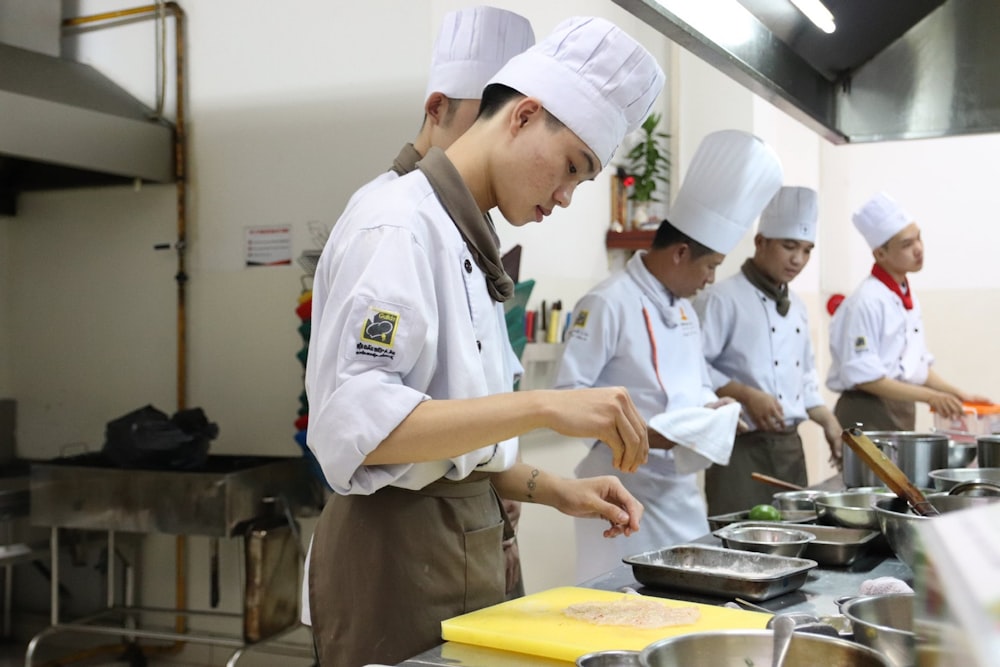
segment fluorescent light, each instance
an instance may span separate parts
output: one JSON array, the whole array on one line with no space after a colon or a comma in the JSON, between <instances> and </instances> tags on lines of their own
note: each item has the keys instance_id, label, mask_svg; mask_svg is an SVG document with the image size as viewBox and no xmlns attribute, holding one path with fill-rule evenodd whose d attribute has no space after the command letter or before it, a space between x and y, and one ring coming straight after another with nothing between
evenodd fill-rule
<instances>
[{"instance_id":1,"label":"fluorescent light","mask_svg":"<svg viewBox=\"0 0 1000 667\"><path fill-rule=\"evenodd\" d=\"M823 3L819 0L789 0L796 7L813 23L825 33L833 33L836 28L833 15Z\"/></svg>"}]
</instances>

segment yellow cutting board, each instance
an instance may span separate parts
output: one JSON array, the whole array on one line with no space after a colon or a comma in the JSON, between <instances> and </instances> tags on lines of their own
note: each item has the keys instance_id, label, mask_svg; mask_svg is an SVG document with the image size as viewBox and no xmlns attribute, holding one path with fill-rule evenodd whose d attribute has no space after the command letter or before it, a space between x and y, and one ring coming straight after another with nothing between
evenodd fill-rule
<instances>
[{"instance_id":1,"label":"yellow cutting board","mask_svg":"<svg viewBox=\"0 0 1000 667\"><path fill-rule=\"evenodd\" d=\"M696 632L729 629L763 629L772 615L762 613L653 597L646 598L672 607L697 607L702 614L695 624L648 629L598 625L566 617L562 611L569 605L582 602L620 599L624 593L575 587L561 587L530 595L442 621L442 636L445 640L459 642L573 662L581 655L598 650L623 649L640 650L658 639Z\"/></svg>"}]
</instances>

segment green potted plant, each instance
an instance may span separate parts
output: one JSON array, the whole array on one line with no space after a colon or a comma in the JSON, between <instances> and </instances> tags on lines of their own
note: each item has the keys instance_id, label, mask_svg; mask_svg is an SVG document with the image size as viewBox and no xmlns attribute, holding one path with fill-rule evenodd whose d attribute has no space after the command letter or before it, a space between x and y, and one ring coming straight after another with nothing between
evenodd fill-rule
<instances>
[{"instance_id":1,"label":"green potted plant","mask_svg":"<svg viewBox=\"0 0 1000 667\"><path fill-rule=\"evenodd\" d=\"M666 143L671 135L656 130L662 118L662 114L652 113L641 126L642 138L626 155L624 169L626 175L624 184L628 190L628 199L633 204L631 219L634 227L638 227L649 220L649 203L662 201L658 196L658 187L660 183L669 184L670 161Z\"/></svg>"}]
</instances>

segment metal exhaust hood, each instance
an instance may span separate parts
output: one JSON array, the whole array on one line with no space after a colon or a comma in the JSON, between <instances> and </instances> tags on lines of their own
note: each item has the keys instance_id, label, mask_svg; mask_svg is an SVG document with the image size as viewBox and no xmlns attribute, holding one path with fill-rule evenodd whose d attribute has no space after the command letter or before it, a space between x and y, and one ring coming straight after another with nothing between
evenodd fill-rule
<instances>
[{"instance_id":1,"label":"metal exhaust hood","mask_svg":"<svg viewBox=\"0 0 1000 667\"><path fill-rule=\"evenodd\" d=\"M173 126L163 120L151 120L152 111L91 66L0 42L0 214L15 215L17 194L24 191L130 183L136 179L170 183L174 178Z\"/></svg>"},{"instance_id":2,"label":"metal exhaust hood","mask_svg":"<svg viewBox=\"0 0 1000 667\"><path fill-rule=\"evenodd\" d=\"M1000 60L1000 2L983 0L822 0L835 18L836 31L828 35L813 25L787 0L613 0L617 4L753 92L766 99L834 143L863 142L925 138L1000 131L1000 77L996 70Z\"/></svg>"}]
</instances>

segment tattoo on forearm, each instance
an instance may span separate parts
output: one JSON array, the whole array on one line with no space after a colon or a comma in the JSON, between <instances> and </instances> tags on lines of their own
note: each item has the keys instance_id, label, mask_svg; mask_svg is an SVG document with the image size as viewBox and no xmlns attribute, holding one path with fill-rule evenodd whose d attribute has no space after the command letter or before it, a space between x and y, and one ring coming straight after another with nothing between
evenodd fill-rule
<instances>
[{"instance_id":1,"label":"tattoo on forearm","mask_svg":"<svg viewBox=\"0 0 1000 667\"><path fill-rule=\"evenodd\" d=\"M533 493L536 488L536 477L540 474L538 469L533 469L530 474L530 478L528 479L527 484L528 489L527 496L528 499L534 499Z\"/></svg>"}]
</instances>

